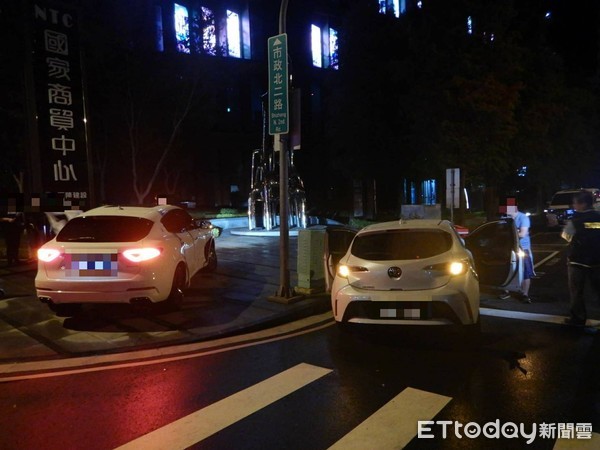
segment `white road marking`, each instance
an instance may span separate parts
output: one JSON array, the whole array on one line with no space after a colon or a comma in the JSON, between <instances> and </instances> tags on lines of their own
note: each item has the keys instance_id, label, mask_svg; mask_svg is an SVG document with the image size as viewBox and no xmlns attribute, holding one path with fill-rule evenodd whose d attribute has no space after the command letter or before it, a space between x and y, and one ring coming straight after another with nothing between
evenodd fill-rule
<instances>
[{"instance_id":1,"label":"white road marking","mask_svg":"<svg viewBox=\"0 0 600 450\"><path fill-rule=\"evenodd\" d=\"M368 449L387 450L404 448L417 434L417 421L422 420L430 420L438 414L452 399L449 397L411 388L407 388L333 445L329 450L361 450Z\"/></svg>"},{"instance_id":2,"label":"white road marking","mask_svg":"<svg viewBox=\"0 0 600 450\"><path fill-rule=\"evenodd\" d=\"M197 411L138 438L118 448L119 450L154 449L158 450L165 449L174 450L185 449L199 442L307 385L332 372L332 370L302 363Z\"/></svg>"},{"instance_id":3,"label":"white road marking","mask_svg":"<svg viewBox=\"0 0 600 450\"><path fill-rule=\"evenodd\" d=\"M534 265L534 268L537 268L544 264L548 261L550 260L558 254L561 252L557 251L554 251L548 256L540 261Z\"/></svg>"},{"instance_id":4,"label":"white road marking","mask_svg":"<svg viewBox=\"0 0 600 450\"><path fill-rule=\"evenodd\" d=\"M600 448L600 434L596 433L592 433L592 439L558 439L555 444L552 450L596 450Z\"/></svg>"},{"instance_id":5,"label":"white road marking","mask_svg":"<svg viewBox=\"0 0 600 450\"><path fill-rule=\"evenodd\" d=\"M489 308L480 308L480 314L486 316L490 316L504 318L523 320L558 324L562 324L566 316L531 313L518 311L504 310ZM587 319L586 326L591 327L596 327L600 326L600 320Z\"/></svg>"},{"instance_id":6,"label":"white road marking","mask_svg":"<svg viewBox=\"0 0 600 450\"><path fill-rule=\"evenodd\" d=\"M325 313L257 332L209 341L122 353L33 362L0 364L0 383L12 381L59 376L149 365L194 358L221 353L288 339L310 333L332 326L334 322L330 311Z\"/></svg>"}]
</instances>

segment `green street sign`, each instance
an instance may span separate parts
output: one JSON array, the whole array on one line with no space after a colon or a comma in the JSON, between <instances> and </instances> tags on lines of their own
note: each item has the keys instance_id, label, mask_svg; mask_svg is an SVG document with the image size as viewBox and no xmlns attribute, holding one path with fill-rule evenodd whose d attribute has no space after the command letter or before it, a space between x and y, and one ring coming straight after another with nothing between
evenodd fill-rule
<instances>
[{"instance_id":1,"label":"green street sign","mask_svg":"<svg viewBox=\"0 0 600 450\"><path fill-rule=\"evenodd\" d=\"M281 34L268 38L268 71L269 81L268 85L269 127L269 135L281 134L285 134L289 132L289 113L288 90L287 38L287 34Z\"/></svg>"}]
</instances>

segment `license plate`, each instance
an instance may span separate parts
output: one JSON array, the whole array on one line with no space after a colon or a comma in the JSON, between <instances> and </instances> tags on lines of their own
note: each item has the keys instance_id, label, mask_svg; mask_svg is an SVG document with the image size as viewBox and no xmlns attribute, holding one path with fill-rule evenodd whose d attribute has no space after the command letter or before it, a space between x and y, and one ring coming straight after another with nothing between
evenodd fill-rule
<instances>
[{"instance_id":1,"label":"license plate","mask_svg":"<svg viewBox=\"0 0 600 450\"><path fill-rule=\"evenodd\" d=\"M421 319L421 308L406 308L404 309L380 309L380 318L394 318L409 319L416 320Z\"/></svg>"},{"instance_id":2,"label":"license plate","mask_svg":"<svg viewBox=\"0 0 600 450\"><path fill-rule=\"evenodd\" d=\"M396 318L397 316L397 310L395 309L380 309L380 317L383 318Z\"/></svg>"},{"instance_id":3,"label":"license plate","mask_svg":"<svg viewBox=\"0 0 600 450\"><path fill-rule=\"evenodd\" d=\"M102 254L96 254L74 253L65 255L65 275L68 277L113 277L118 275L118 253Z\"/></svg>"}]
</instances>

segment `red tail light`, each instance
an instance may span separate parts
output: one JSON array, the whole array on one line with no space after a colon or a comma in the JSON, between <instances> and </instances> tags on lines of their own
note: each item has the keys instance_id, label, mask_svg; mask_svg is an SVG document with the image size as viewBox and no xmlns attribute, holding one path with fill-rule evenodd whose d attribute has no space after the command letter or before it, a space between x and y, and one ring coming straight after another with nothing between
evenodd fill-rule
<instances>
[{"instance_id":1,"label":"red tail light","mask_svg":"<svg viewBox=\"0 0 600 450\"><path fill-rule=\"evenodd\" d=\"M138 249L131 249L123 251L123 256L129 260L133 262L140 262L149 260L153 259L157 257L161 254L161 250L156 248L140 248Z\"/></svg>"},{"instance_id":2,"label":"red tail light","mask_svg":"<svg viewBox=\"0 0 600 450\"><path fill-rule=\"evenodd\" d=\"M45 262L50 262L57 258L60 254L60 251L55 249L49 249L42 248L38 249L37 254L39 260Z\"/></svg>"}]
</instances>

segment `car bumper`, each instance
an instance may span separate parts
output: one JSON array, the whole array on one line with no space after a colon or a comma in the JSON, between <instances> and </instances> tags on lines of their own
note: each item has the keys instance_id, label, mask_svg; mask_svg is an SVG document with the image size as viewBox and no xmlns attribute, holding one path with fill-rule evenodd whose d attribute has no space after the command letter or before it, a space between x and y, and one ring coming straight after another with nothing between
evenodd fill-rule
<instances>
[{"instance_id":1,"label":"car bumper","mask_svg":"<svg viewBox=\"0 0 600 450\"><path fill-rule=\"evenodd\" d=\"M478 321L479 313L479 302L478 293L472 293L470 297L463 291L446 286L441 288L423 291L375 291L359 289L347 284L332 295L332 307L336 321L341 322L390 325L441 325L460 324L465 325L474 324Z\"/></svg>"},{"instance_id":2,"label":"car bumper","mask_svg":"<svg viewBox=\"0 0 600 450\"><path fill-rule=\"evenodd\" d=\"M56 280L51 280L37 277L36 282L36 292L39 299L45 303L53 303L57 304L66 303L145 303L149 302L153 303L165 300L169 296L170 286L160 286L156 284L156 280L122 280L108 281L80 280L76 281Z\"/></svg>"}]
</instances>

